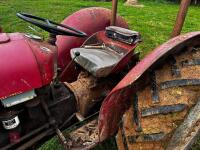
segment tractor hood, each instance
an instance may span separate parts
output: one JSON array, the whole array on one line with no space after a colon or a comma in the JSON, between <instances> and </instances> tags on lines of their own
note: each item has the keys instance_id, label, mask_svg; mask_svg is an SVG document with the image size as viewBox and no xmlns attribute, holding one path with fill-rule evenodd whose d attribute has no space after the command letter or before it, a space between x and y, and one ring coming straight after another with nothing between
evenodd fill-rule
<instances>
[{"instance_id":1,"label":"tractor hood","mask_svg":"<svg viewBox=\"0 0 200 150\"><path fill-rule=\"evenodd\" d=\"M46 84L50 83L53 78L54 72L54 64L55 48L43 42L39 42L28 38L23 34L19 33L12 33L8 34L4 33L0 33L0 66L1 70L0 77L0 83L1 87L0 94L0 100L4 99L8 97L12 96L29 91L34 89L39 88Z\"/></svg>"}]
</instances>

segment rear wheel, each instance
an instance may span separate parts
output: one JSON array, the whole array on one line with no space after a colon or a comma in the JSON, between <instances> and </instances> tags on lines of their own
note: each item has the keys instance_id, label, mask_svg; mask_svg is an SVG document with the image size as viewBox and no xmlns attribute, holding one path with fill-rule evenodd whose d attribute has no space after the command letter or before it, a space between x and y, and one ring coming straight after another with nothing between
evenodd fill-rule
<instances>
[{"instance_id":1,"label":"rear wheel","mask_svg":"<svg viewBox=\"0 0 200 150\"><path fill-rule=\"evenodd\" d=\"M188 48L180 53L169 57L162 66L152 71L149 75L150 80L149 84L135 94L133 100L132 105L128 111L125 114L123 118L122 124L117 136L118 149L149 150L160 150L164 149L173 150L188 149L195 140L196 139L200 129L200 47L191 47L193 48Z\"/></svg>"}]
</instances>

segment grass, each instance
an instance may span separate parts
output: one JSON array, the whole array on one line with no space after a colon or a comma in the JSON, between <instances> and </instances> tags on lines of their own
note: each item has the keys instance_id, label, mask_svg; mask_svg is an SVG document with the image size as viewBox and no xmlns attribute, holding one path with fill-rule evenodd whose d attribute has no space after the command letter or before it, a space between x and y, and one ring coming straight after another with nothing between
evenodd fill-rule
<instances>
[{"instance_id":1,"label":"grass","mask_svg":"<svg viewBox=\"0 0 200 150\"><path fill-rule=\"evenodd\" d=\"M130 28L140 32L143 38L143 43L141 43L137 50L141 52L142 57L154 48L169 39L170 34L172 30L173 26L179 6L176 4L166 2L162 0L140 0L140 2L146 6L143 8L136 8L128 6L124 6L122 0L119 2L118 13L126 19L129 24ZM14 0L0 0L0 24L6 32L30 32L30 29L28 29L28 24L17 18L15 15L18 12L25 12L44 17L55 21L60 22L67 16L76 11L82 8L96 6L111 8L111 2L97 2L93 0L30 0L22 0L18 1ZM191 6L189 10L183 30L183 32L188 32L198 30L200 30L200 24L199 22L200 18L199 11L199 7ZM45 32L42 33L46 34Z\"/></svg>"},{"instance_id":2,"label":"grass","mask_svg":"<svg viewBox=\"0 0 200 150\"><path fill-rule=\"evenodd\" d=\"M138 0L146 6L143 8L136 8L128 6L124 6L122 0L120 0L118 8L118 13L126 19L131 29L135 30L140 32L143 38L143 42L136 50L141 52L141 57L142 57L152 50L152 49L169 39L170 33L171 33L176 16L179 6L175 4L161 0ZM30 32L30 29L28 28L28 24L22 21L14 15L18 12L25 12L29 13L60 22L67 16L76 11L82 8L88 7L99 6L109 8L111 8L111 2L97 2L93 0L22 0L18 1L14 0L0 0L0 26L2 26L5 32ZM188 13L182 33L187 32L200 30L200 22L199 24L200 17L199 12L200 7L191 6ZM44 149L57 149L57 141L51 140ZM46 37L48 33L41 31Z\"/></svg>"}]
</instances>

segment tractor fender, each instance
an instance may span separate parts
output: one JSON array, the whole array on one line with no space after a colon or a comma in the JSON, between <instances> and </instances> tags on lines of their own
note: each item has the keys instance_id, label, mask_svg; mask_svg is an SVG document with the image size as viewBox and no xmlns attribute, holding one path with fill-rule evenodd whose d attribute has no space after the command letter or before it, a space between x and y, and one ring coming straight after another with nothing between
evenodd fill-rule
<instances>
[{"instance_id":1,"label":"tractor fender","mask_svg":"<svg viewBox=\"0 0 200 150\"><path fill-rule=\"evenodd\" d=\"M88 8L82 9L72 14L62 21L62 24L64 24L72 27L84 32L89 36L97 32L106 29L104 28L110 25L111 15L111 10L105 8L97 7L90 7L92 8ZM56 44L58 48L58 66L62 71L71 60L70 51L73 48L81 46L86 39L86 38L75 37L69 36L57 36L57 40ZM75 74L73 68L71 71L69 67L69 70L66 74L65 72L64 79L62 77L62 80L67 81L74 80L69 78L74 78ZM121 27L128 28L128 24L126 22L123 18L118 16L117 19L116 25Z\"/></svg>"},{"instance_id":2,"label":"tractor fender","mask_svg":"<svg viewBox=\"0 0 200 150\"><path fill-rule=\"evenodd\" d=\"M173 54L177 53L185 47L189 47L190 44L196 42L196 46L200 39L200 33L199 31L197 32L192 32L185 34L181 35L171 39L165 43L155 49L135 66L135 67L131 69L127 75L118 83L104 100L101 107L100 111L98 124L99 132L99 137L100 141L102 141L115 134L116 133L119 126L119 123L124 113L128 108L130 105L130 100L132 95L133 98L134 92L135 94L137 90L141 88L142 84L145 84L145 73L153 69L160 63L165 61L165 58L171 54Z\"/></svg>"}]
</instances>

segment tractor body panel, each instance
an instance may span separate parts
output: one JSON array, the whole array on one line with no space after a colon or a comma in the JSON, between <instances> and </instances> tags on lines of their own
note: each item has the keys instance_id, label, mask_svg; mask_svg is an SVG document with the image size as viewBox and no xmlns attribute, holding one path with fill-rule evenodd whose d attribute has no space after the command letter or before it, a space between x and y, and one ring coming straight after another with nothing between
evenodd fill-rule
<instances>
[{"instance_id":1,"label":"tractor body panel","mask_svg":"<svg viewBox=\"0 0 200 150\"><path fill-rule=\"evenodd\" d=\"M0 35L4 34L4 38L1 38L0 47L0 57L1 55L0 63L1 71L0 78L1 78L0 82L1 88L0 95L0 99L4 99L8 97L16 95L33 89L42 87L44 85L49 83L52 79L54 74L53 67L54 52L48 48L41 42L37 42L27 38L23 34L17 33L12 33L8 34L2 33Z\"/></svg>"},{"instance_id":2,"label":"tractor body panel","mask_svg":"<svg viewBox=\"0 0 200 150\"><path fill-rule=\"evenodd\" d=\"M110 73L113 74L119 72L128 64L129 64L131 59L135 62L136 61L135 56L136 55L134 51L136 47L138 42L137 41L133 44L129 44L125 43L115 40L112 39L107 37L105 31L100 31L94 34L83 43L82 47L89 45L97 45L99 43L103 43L102 46L104 46L108 47L121 55L122 57L119 62L115 65Z\"/></svg>"},{"instance_id":3,"label":"tractor body panel","mask_svg":"<svg viewBox=\"0 0 200 150\"><path fill-rule=\"evenodd\" d=\"M65 19L62 23L80 30L86 33L87 33L88 37L90 36L94 33L106 29L104 28L110 25L110 22L111 12L109 9L97 7L93 7L91 8L87 8L76 12ZM63 70L67 64L71 61L70 51L72 48L81 46L86 39L87 38L81 38L66 36L57 36L57 40L56 44L58 47L58 67L62 69ZM76 78L78 74L74 68L72 64L68 69L68 70L62 78L63 81L74 81ZM117 20L117 26L128 28L128 26L124 19L122 17L118 17Z\"/></svg>"},{"instance_id":4,"label":"tractor body panel","mask_svg":"<svg viewBox=\"0 0 200 150\"><path fill-rule=\"evenodd\" d=\"M83 111L79 111L87 115L95 111L99 110L101 102L111 90L125 74L118 73L122 70L127 73L130 65L129 63L132 59L134 55L133 51L136 46L136 42L131 45L120 44L117 40L111 40L102 35L106 26L109 26L110 22L111 11L103 8L88 8L79 11L65 19L63 23L87 33L89 36L99 31L102 33L98 38L102 39L103 43L106 43L105 52L109 48L110 59L120 50L124 52L119 54L121 59L117 60L112 67L113 67L110 73L117 73L104 79L100 83L98 79L90 74L83 68L75 66L74 62L70 63L71 59L70 52L72 48L81 46L86 39L82 38L61 36L57 36L57 40L58 52L55 45L53 46L37 37L30 34L14 33L7 34L5 33L0 33L0 54L1 58L0 63L1 68L0 81L1 86L0 99L2 104L0 107L0 120L3 124L0 139L0 147L4 149L8 147L25 149L45 137L48 136L55 131L54 127L61 129L63 129L72 123L76 122L77 114L80 105ZM75 82L63 84L62 82L57 82L61 75L60 68L69 71L63 76L65 81L70 81L70 77ZM118 25L128 29L127 23L120 17L118 17ZM82 101L82 96L85 95L86 101ZM106 66L110 65L110 60L107 60ZM76 71L80 74L77 79ZM70 87L79 87L74 90ZM95 58L100 55L93 55ZM39 135L41 138L36 139ZM56 39L50 38L52 41ZM60 72L59 76L55 76ZM79 104L79 96L81 100ZM63 114L59 114L61 110ZM73 115L77 112L76 116ZM16 137L15 141L12 140ZM76 68L80 69L77 71ZM119 63L119 65L114 65Z\"/></svg>"},{"instance_id":5,"label":"tractor body panel","mask_svg":"<svg viewBox=\"0 0 200 150\"><path fill-rule=\"evenodd\" d=\"M161 45L148 55L133 68L117 85L110 93L105 99L102 105L100 110L99 123L100 139L101 141L106 139L116 133L122 116L127 109L130 105L130 102L133 97L135 92L140 88L145 85L145 76L145 72L149 71L162 62L162 60L171 54L178 53L179 50L188 45L195 42L197 43L200 38L200 32L193 32L178 36ZM147 77L146 77L147 80L149 78Z\"/></svg>"}]
</instances>

